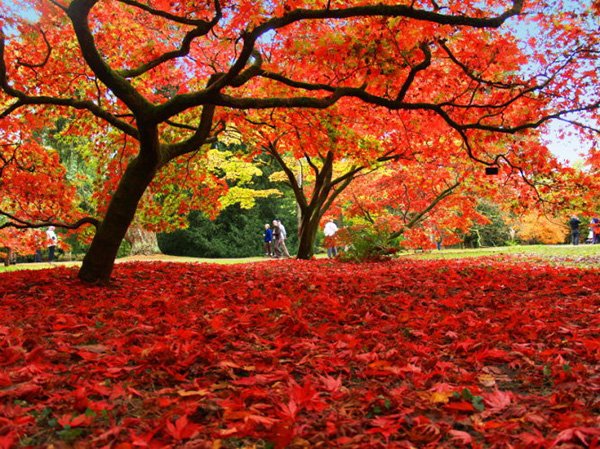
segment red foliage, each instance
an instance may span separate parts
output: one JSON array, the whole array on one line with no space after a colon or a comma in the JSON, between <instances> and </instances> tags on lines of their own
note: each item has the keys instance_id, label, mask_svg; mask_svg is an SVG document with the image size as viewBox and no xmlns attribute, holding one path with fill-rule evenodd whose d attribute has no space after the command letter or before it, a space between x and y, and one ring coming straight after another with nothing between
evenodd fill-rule
<instances>
[{"instance_id":1,"label":"red foliage","mask_svg":"<svg viewBox=\"0 0 600 449\"><path fill-rule=\"evenodd\" d=\"M358 265L324 261L290 261L232 266L153 263L117 265L113 285L100 289L80 283L73 268L1 274L0 278L0 448L21 447L171 447L192 448L273 447L404 448L497 448L600 447L599 392L600 388L599 293L600 272L481 259L477 261L406 261Z\"/></svg>"}]
</instances>

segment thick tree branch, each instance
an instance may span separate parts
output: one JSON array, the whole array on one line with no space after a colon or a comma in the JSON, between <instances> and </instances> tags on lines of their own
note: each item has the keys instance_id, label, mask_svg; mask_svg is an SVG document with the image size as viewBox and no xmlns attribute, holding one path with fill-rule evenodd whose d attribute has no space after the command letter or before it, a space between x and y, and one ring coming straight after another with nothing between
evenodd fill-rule
<instances>
[{"instance_id":1,"label":"thick tree branch","mask_svg":"<svg viewBox=\"0 0 600 449\"><path fill-rule=\"evenodd\" d=\"M214 115L216 107L213 105L205 105L203 108L199 124L192 136L184 141L173 144L161 144L163 157L160 166L164 165L171 160L181 155L195 151L207 142L211 134Z\"/></svg>"},{"instance_id":2,"label":"thick tree branch","mask_svg":"<svg viewBox=\"0 0 600 449\"><path fill-rule=\"evenodd\" d=\"M187 139L181 142L173 144L163 144L161 147L162 158L161 165L165 164L169 161L181 155L195 151L207 142L213 128L213 121L216 108L215 104L206 104L203 107L199 123L193 135ZM209 79L208 84L209 85L215 81L216 77L215 75Z\"/></svg>"},{"instance_id":3,"label":"thick tree branch","mask_svg":"<svg viewBox=\"0 0 600 449\"><path fill-rule=\"evenodd\" d=\"M78 100L41 96L37 97L33 96L29 96L22 94L17 101L12 104L6 109L0 112L0 118L4 118L14 111L21 107L28 105L39 105L60 106L69 107L80 110L87 110L97 117L101 118L116 128L135 139L139 139L139 134L137 129L131 125L118 119L113 115L90 101L76 101Z\"/></svg>"},{"instance_id":4,"label":"thick tree branch","mask_svg":"<svg viewBox=\"0 0 600 449\"><path fill-rule=\"evenodd\" d=\"M214 0L215 12L215 18L209 22L201 19L192 19L185 17L183 17L153 8L149 5L138 2L134 0L117 0L120 2L140 9L151 14L152 15L164 18L170 21L184 25L190 25L199 28L210 27L207 32L214 26L213 22L218 22L222 16L222 9L219 0Z\"/></svg>"},{"instance_id":5,"label":"thick tree branch","mask_svg":"<svg viewBox=\"0 0 600 449\"><path fill-rule=\"evenodd\" d=\"M158 114L165 119L187 109L204 103L210 99L217 97L219 92L225 87L231 85L242 72L248 63L254 51L254 46L257 40L267 32L283 28L294 23L307 20L346 19L358 17L404 17L438 24L479 28L494 28L499 27L508 19L521 13L523 6L523 0L513 0L511 7L499 15L491 17L476 17L447 15L429 11L416 9L405 5L369 5L338 9L318 9L314 10L298 9L289 12L280 17L269 19L252 30L243 34L243 46L237 59L226 74L222 75L217 81L202 91L191 94L177 95L159 109ZM334 103L339 98L335 93L332 98L333 102L299 107L326 107ZM78 1L94 1L92 0L74 0Z\"/></svg>"},{"instance_id":6,"label":"thick tree branch","mask_svg":"<svg viewBox=\"0 0 600 449\"><path fill-rule=\"evenodd\" d=\"M331 181L333 173L333 166L334 156L332 151L328 151L326 156L323 161L323 164L320 171L316 176L314 188L311 199L307 207L311 210L320 210L320 206L328 195L331 188Z\"/></svg>"},{"instance_id":7,"label":"thick tree branch","mask_svg":"<svg viewBox=\"0 0 600 449\"><path fill-rule=\"evenodd\" d=\"M301 89L309 91L317 91L321 90L329 92L334 92L336 88L328 84L318 83L312 83L297 81L277 73L262 70L259 74L259 76L279 82L293 88Z\"/></svg>"},{"instance_id":8,"label":"thick tree branch","mask_svg":"<svg viewBox=\"0 0 600 449\"><path fill-rule=\"evenodd\" d=\"M43 67L48 61L50 57L52 52L52 48L43 30L40 30L46 47L46 53L44 59L39 63L29 63L25 62L19 58L17 58L17 63L22 66L30 68L34 68Z\"/></svg>"},{"instance_id":9,"label":"thick tree branch","mask_svg":"<svg viewBox=\"0 0 600 449\"><path fill-rule=\"evenodd\" d=\"M422 43L419 47L423 52L425 56L424 60L416 66L411 67L410 71L399 92L396 98L396 102L402 102L404 99L418 72L425 70L430 66L431 62L431 51L426 43Z\"/></svg>"},{"instance_id":10,"label":"thick tree branch","mask_svg":"<svg viewBox=\"0 0 600 449\"><path fill-rule=\"evenodd\" d=\"M446 15L424 10L419 10L407 5L369 5L338 9L324 9L318 10L296 9L278 18L273 18L256 27L252 32L244 36L244 44L239 57L226 76L212 87L214 93L225 86L240 73L247 63L257 39L264 34L270 31L279 29L300 21L308 20L347 19L357 17L403 17L445 25L466 26L477 28L495 28L500 26L509 18L521 13L523 5L523 0L513 0L513 6L498 16L486 18Z\"/></svg>"},{"instance_id":11,"label":"thick tree branch","mask_svg":"<svg viewBox=\"0 0 600 449\"><path fill-rule=\"evenodd\" d=\"M141 116L146 115L153 110L153 105L144 98L129 82L129 81L110 68L110 66L104 61L97 48L88 23L88 16L91 10L98 0L73 0L68 8L67 13L72 23L82 54L88 65L96 75L119 99L123 101L136 116Z\"/></svg>"},{"instance_id":12,"label":"thick tree branch","mask_svg":"<svg viewBox=\"0 0 600 449\"><path fill-rule=\"evenodd\" d=\"M521 13L523 6L523 0L513 0L512 6L501 14L491 17L472 17L464 15L449 15L418 9L404 5L386 5L382 4L358 6L340 9L320 9L315 10L299 9L294 10L278 18L271 19L260 25L252 33L262 35L267 31L282 28L296 22L306 20L341 19L346 19L358 17L402 17L444 25L465 26L476 28L498 28L508 19Z\"/></svg>"},{"instance_id":13,"label":"thick tree branch","mask_svg":"<svg viewBox=\"0 0 600 449\"><path fill-rule=\"evenodd\" d=\"M342 181L338 181L339 185L335 186L335 184L331 181L331 192L323 203L320 209L320 216L322 216L325 211L329 210L329 209L337 198L351 183L355 179L355 175L345 177Z\"/></svg>"},{"instance_id":14,"label":"thick tree branch","mask_svg":"<svg viewBox=\"0 0 600 449\"><path fill-rule=\"evenodd\" d=\"M96 218L90 217L85 217L73 223L56 222L52 221L32 222L26 220L20 219L12 214L0 210L0 216L8 217L9 221L0 225L0 229L8 228L23 229L29 229L53 226L68 229L77 229L86 224L91 224L97 229L100 223Z\"/></svg>"}]
</instances>

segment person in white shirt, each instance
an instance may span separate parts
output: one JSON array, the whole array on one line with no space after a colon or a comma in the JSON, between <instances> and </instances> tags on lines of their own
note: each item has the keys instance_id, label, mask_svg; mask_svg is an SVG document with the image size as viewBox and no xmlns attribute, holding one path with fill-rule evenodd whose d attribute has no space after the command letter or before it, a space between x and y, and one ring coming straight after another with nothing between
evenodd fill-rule
<instances>
[{"instance_id":1,"label":"person in white shirt","mask_svg":"<svg viewBox=\"0 0 600 449\"><path fill-rule=\"evenodd\" d=\"M327 248L327 252L328 258L332 258L337 256L337 249L335 239L335 235L339 229L332 218L325 224L324 231L325 239L324 243Z\"/></svg>"},{"instance_id":2,"label":"person in white shirt","mask_svg":"<svg viewBox=\"0 0 600 449\"><path fill-rule=\"evenodd\" d=\"M46 232L48 251L49 249L48 261L51 262L54 260L54 256L58 240L57 236L55 232L55 228L54 226L50 226Z\"/></svg>"}]
</instances>

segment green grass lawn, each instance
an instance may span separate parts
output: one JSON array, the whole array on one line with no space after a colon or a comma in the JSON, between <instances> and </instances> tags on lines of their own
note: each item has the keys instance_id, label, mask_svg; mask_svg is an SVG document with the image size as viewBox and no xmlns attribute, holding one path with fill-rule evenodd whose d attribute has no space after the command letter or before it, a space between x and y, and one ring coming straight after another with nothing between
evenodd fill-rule
<instances>
[{"instance_id":1,"label":"green grass lawn","mask_svg":"<svg viewBox=\"0 0 600 449\"><path fill-rule=\"evenodd\" d=\"M546 259L550 262L558 264L589 266L600 266L600 245L581 245L577 246L567 245L520 245L511 246L469 249L444 249L440 251L434 250L426 252L412 252L401 253L399 257L407 257L418 260L425 259L454 259L504 255L513 255L532 256L537 258ZM262 257L214 259L157 255L152 256L128 257L117 259L117 263L133 261L148 261L159 260L176 262L229 264L250 263L270 260L268 258ZM60 262L52 264L44 263L35 263L19 264L7 267L0 266L0 273L27 269L32 270L50 268L54 266L77 266L81 262ZM325 255L316 255L317 259Z\"/></svg>"},{"instance_id":2,"label":"green grass lawn","mask_svg":"<svg viewBox=\"0 0 600 449\"><path fill-rule=\"evenodd\" d=\"M429 259L434 259L457 258L487 256L499 254L516 254L544 256L551 257L555 256L562 257L600 256L600 245L580 245L576 246L570 245L516 245L514 246L493 247L470 249L444 249L440 251L433 251L421 253L413 253L409 254L411 257Z\"/></svg>"},{"instance_id":3,"label":"green grass lawn","mask_svg":"<svg viewBox=\"0 0 600 449\"><path fill-rule=\"evenodd\" d=\"M550 263L569 265L594 266L600 266L600 245L518 245L511 246L469 249L444 249L440 251L434 250L427 252L405 253L400 257L408 257L416 259L454 259L504 255L530 256L539 259L547 259Z\"/></svg>"}]
</instances>

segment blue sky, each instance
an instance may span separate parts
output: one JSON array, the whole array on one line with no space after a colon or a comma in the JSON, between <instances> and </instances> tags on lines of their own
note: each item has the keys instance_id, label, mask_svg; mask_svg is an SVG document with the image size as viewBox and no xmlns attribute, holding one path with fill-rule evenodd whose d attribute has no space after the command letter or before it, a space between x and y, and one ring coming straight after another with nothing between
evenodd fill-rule
<instances>
[{"instance_id":1,"label":"blue sky","mask_svg":"<svg viewBox=\"0 0 600 449\"><path fill-rule=\"evenodd\" d=\"M594 142L588 141L583 141L576 136L567 136L561 139L557 135L561 128L568 129L569 127L558 122L552 122L549 126L549 133L545 135L548 140L548 147L552 152L556 156L561 160L570 162L572 164L577 161L583 159L580 153L587 153L591 148Z\"/></svg>"}]
</instances>

